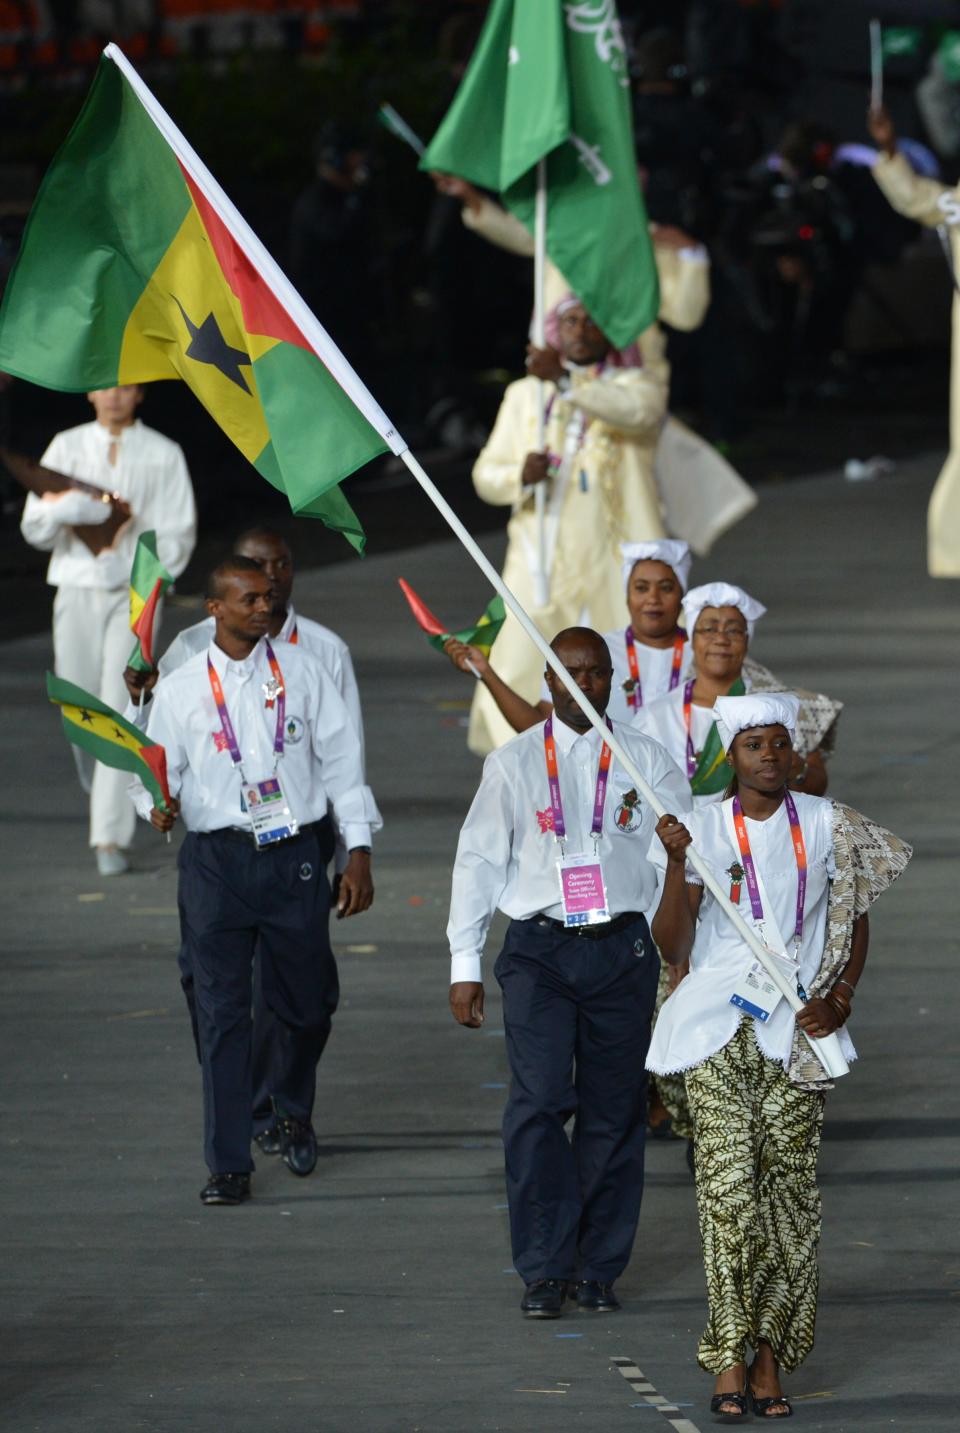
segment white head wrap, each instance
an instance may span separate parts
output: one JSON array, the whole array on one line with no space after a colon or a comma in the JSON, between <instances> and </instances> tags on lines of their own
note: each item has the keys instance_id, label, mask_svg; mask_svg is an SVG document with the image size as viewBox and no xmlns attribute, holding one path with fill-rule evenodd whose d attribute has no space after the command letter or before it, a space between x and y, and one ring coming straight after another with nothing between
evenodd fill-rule
<instances>
[{"instance_id":1,"label":"white head wrap","mask_svg":"<svg viewBox=\"0 0 960 1433\"><path fill-rule=\"evenodd\" d=\"M656 560L672 568L677 577L682 590L686 592L692 559L688 543L679 540L664 539L660 540L620 544L622 560L622 575L625 588L629 587L629 581L633 568L637 562L645 560Z\"/></svg>"},{"instance_id":2,"label":"white head wrap","mask_svg":"<svg viewBox=\"0 0 960 1433\"><path fill-rule=\"evenodd\" d=\"M788 692L757 692L739 696L726 696L717 698L713 710L718 732L725 751L729 751L735 736L744 729L779 724L785 727L793 741L800 703L798 696Z\"/></svg>"},{"instance_id":3,"label":"white head wrap","mask_svg":"<svg viewBox=\"0 0 960 1433\"><path fill-rule=\"evenodd\" d=\"M743 613L747 623L748 635L752 638L756 621L765 614L767 608L739 587L725 582L712 582L692 589L686 593L683 603L684 625L688 634L692 637L699 615L703 608L729 606L737 608Z\"/></svg>"}]
</instances>

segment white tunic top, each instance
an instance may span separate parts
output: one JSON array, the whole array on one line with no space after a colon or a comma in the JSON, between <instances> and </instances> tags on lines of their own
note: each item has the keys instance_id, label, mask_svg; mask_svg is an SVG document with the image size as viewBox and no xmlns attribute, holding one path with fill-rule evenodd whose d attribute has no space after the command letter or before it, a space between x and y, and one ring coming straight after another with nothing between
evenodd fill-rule
<instances>
[{"instance_id":1,"label":"white tunic top","mask_svg":"<svg viewBox=\"0 0 960 1433\"><path fill-rule=\"evenodd\" d=\"M635 647L640 677L642 700L645 706L669 694L673 661L673 643L665 649L651 648L636 640ZM610 700L607 711L612 720L628 723L634 718L634 711L629 705L624 683L631 678L624 627L603 634L611 656L613 675ZM679 680L681 685L686 678L691 658L691 647L689 641L685 645ZM541 693L541 700L551 702L549 690L544 682Z\"/></svg>"},{"instance_id":2,"label":"white tunic top","mask_svg":"<svg viewBox=\"0 0 960 1433\"><path fill-rule=\"evenodd\" d=\"M150 707L147 734L165 747L171 794L181 799L183 819L189 831L207 832L228 827L245 828L245 817L241 807L241 778L226 746L207 668L208 654L220 678L224 698L242 757L246 780L262 780L273 772L277 708L267 708L264 684L272 678L263 639L244 661L232 661L214 642L160 682ZM383 824L371 791L364 783L359 741L340 694L317 660L295 645L271 642L282 673L286 696L284 753L278 770L293 813L301 825L321 820L332 809L333 821L348 848L370 844L370 833ZM139 814L147 820L154 800L137 779L130 787Z\"/></svg>"},{"instance_id":3,"label":"white tunic top","mask_svg":"<svg viewBox=\"0 0 960 1433\"><path fill-rule=\"evenodd\" d=\"M359 693L348 645L332 630L295 612L292 602L275 642L289 642L295 630L298 645L319 660L343 699L360 739L362 760L364 739ZM163 679L198 652L207 650L213 640L216 625L214 617L208 617L185 629L174 638L158 662L159 677ZM132 704L126 715L134 721L137 708Z\"/></svg>"},{"instance_id":4,"label":"white tunic top","mask_svg":"<svg viewBox=\"0 0 960 1433\"><path fill-rule=\"evenodd\" d=\"M517 920L543 913L559 920L562 916L557 861L560 849L552 831L552 810L544 755L544 722L520 734L485 759L481 783L461 832L453 873L451 908L447 931L451 952L451 982L480 980L482 950L495 908ZM614 759L610 769L599 848L611 918L627 911L644 911L652 904L657 877L646 855L657 820L642 798L630 811L623 812L623 796L633 791L635 782ZM593 852L591 828L601 742L593 728L582 736L557 718L553 722L568 855ZM660 747L625 726L614 722L615 733L668 809L686 810L690 801L686 785Z\"/></svg>"},{"instance_id":5,"label":"white tunic top","mask_svg":"<svg viewBox=\"0 0 960 1433\"><path fill-rule=\"evenodd\" d=\"M74 524L97 523L107 511L102 503L78 491L68 491L63 497L47 500L33 493L27 496L20 529L28 544L52 554L47 575L49 585L107 589L127 588L139 534L152 529L156 532L159 561L175 579L185 569L196 541L196 508L184 454L178 444L137 421L116 435L96 420L56 434L41 459L42 465L117 493L130 504L132 518L118 533L111 547L95 556L73 530ZM110 444L116 444L116 462L109 463Z\"/></svg>"},{"instance_id":6,"label":"white tunic top","mask_svg":"<svg viewBox=\"0 0 960 1433\"><path fill-rule=\"evenodd\" d=\"M694 1068L729 1043L742 1017L754 1019L758 1044L764 1054L788 1067L796 1018L784 999L764 1023L729 1003L735 987L755 959L711 894L704 890L689 972L663 1005L652 1038L646 1066L655 1073L666 1074ZM833 806L828 799L793 792L806 848L808 873L799 973L800 983L807 989L820 965L825 937L829 882L833 872ZM797 867L785 803L768 821L745 820L751 851L773 909L763 913L768 922L772 913L787 949L792 953L797 899ZM733 806L731 800L699 808L685 821L696 848L725 888L730 888L730 866L741 856L726 826L725 812ZM665 850L655 834L648 855L663 879L667 863ZM748 890L743 882L738 908L749 925L755 926ZM857 1056L845 1027L838 1032L844 1055L849 1061ZM688 866L687 882L701 884Z\"/></svg>"}]
</instances>

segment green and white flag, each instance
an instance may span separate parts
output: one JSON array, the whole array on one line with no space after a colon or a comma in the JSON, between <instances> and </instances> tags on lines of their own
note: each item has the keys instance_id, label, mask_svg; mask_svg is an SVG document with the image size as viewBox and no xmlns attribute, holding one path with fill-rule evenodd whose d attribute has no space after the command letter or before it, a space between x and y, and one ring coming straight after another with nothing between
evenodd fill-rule
<instances>
[{"instance_id":1,"label":"green and white flag","mask_svg":"<svg viewBox=\"0 0 960 1433\"><path fill-rule=\"evenodd\" d=\"M493 0L474 55L449 110L421 160L420 169L448 172L501 195L503 202L533 233L537 162L547 159L547 252L615 347L625 347L657 318L659 290L647 218L639 185L631 119L626 51L614 0Z\"/></svg>"}]
</instances>

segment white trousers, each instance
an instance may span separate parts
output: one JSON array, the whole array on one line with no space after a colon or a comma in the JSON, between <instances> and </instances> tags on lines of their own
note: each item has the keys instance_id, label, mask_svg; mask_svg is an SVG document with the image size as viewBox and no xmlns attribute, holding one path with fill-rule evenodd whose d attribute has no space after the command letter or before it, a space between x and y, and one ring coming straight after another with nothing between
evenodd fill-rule
<instances>
[{"instance_id":1,"label":"white trousers","mask_svg":"<svg viewBox=\"0 0 960 1433\"><path fill-rule=\"evenodd\" d=\"M57 589L53 611L53 637L56 674L99 697L121 713L128 700L122 674L135 642L129 626L129 594L127 590L62 587ZM80 780L90 792L90 846L130 846L134 834L136 814L127 792L130 773L92 762L92 780L88 780L91 763L83 761L87 754L76 748Z\"/></svg>"}]
</instances>

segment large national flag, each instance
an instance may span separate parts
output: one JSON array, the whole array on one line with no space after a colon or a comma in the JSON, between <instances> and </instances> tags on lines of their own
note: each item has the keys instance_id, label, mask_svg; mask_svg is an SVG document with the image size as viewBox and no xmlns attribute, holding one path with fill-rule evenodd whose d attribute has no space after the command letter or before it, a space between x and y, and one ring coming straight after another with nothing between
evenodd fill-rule
<instances>
[{"instance_id":1,"label":"large national flag","mask_svg":"<svg viewBox=\"0 0 960 1433\"><path fill-rule=\"evenodd\" d=\"M625 347L657 318L659 290L646 213L640 191L630 109L626 52L614 0L592 3L576 0L493 0L477 47L451 106L421 161L421 169L445 171L500 194L507 207L533 232L537 163L545 157L547 177L547 249L550 257L615 346Z\"/></svg>"},{"instance_id":2,"label":"large national flag","mask_svg":"<svg viewBox=\"0 0 960 1433\"><path fill-rule=\"evenodd\" d=\"M398 581L416 622L426 634L431 645L442 652L446 642L452 638L463 643L477 646L487 656L505 621L505 605L502 597L498 594L491 599L478 621L470 627L454 632L448 630L402 577Z\"/></svg>"},{"instance_id":3,"label":"large national flag","mask_svg":"<svg viewBox=\"0 0 960 1433\"><path fill-rule=\"evenodd\" d=\"M160 601L174 580L160 562L156 547L156 532L151 530L140 534L132 565L130 583L130 626L137 640L127 665L138 671L152 671L156 665L155 639Z\"/></svg>"},{"instance_id":4,"label":"large national flag","mask_svg":"<svg viewBox=\"0 0 960 1433\"><path fill-rule=\"evenodd\" d=\"M48 672L45 678L49 700L61 708L64 732L68 740L89 752L105 765L135 773L154 797L155 805L160 809L170 809L165 747L153 741L104 702L75 685Z\"/></svg>"},{"instance_id":5,"label":"large national flag","mask_svg":"<svg viewBox=\"0 0 960 1433\"><path fill-rule=\"evenodd\" d=\"M294 512L319 517L362 550L363 530L337 483L390 445L388 433L371 425L318 352L250 252L259 243L123 57L108 47L82 111L42 182L0 312L0 369L50 388L73 391L182 378L257 471L287 496Z\"/></svg>"}]
</instances>

